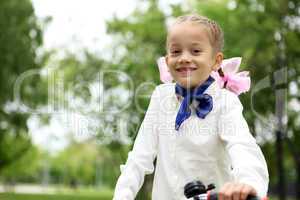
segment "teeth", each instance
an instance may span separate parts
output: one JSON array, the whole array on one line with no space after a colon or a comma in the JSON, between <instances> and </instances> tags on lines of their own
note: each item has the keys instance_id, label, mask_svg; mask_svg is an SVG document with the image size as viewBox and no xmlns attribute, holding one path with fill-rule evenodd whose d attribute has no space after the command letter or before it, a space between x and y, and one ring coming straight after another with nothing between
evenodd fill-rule
<instances>
[{"instance_id":1,"label":"teeth","mask_svg":"<svg viewBox=\"0 0 300 200\"><path fill-rule=\"evenodd\" d=\"M185 71L192 71L196 69L194 68L180 68L176 70L180 72Z\"/></svg>"}]
</instances>

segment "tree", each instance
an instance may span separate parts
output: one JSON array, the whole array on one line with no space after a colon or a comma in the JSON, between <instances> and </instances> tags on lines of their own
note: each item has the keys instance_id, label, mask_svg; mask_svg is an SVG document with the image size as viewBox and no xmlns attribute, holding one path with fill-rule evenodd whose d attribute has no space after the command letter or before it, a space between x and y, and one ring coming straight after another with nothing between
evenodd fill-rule
<instances>
[{"instance_id":1,"label":"tree","mask_svg":"<svg viewBox=\"0 0 300 200\"><path fill-rule=\"evenodd\" d=\"M76 187L80 185L92 185L95 183L96 163L98 153L97 146L93 143L88 141L79 143L80 142L73 141L67 148L60 152L51 159L50 166L50 173L54 183L62 183L68 185L72 187Z\"/></svg>"},{"instance_id":2,"label":"tree","mask_svg":"<svg viewBox=\"0 0 300 200\"><path fill-rule=\"evenodd\" d=\"M31 146L31 140L27 133L28 133L28 129L26 123L29 114L21 112L17 109L18 105L14 100L13 95L13 90L15 82L22 73L30 69L39 69L40 65L37 59L36 51L42 43L42 33L34 13L30 0L9 0L11 1L1 0L0 3L0 41L1 45L0 50L0 127L0 173L3 168L21 157ZM37 103L45 100L45 96L41 96L38 98L32 98L33 92L41 91L42 85L38 85L39 76L36 76L31 79L26 81L22 84L21 97L29 105L36 105Z\"/></svg>"},{"instance_id":3,"label":"tree","mask_svg":"<svg viewBox=\"0 0 300 200\"><path fill-rule=\"evenodd\" d=\"M73 117L73 114L82 116L82 120L77 123L84 123L84 128L77 124L74 124L82 134L99 142L98 144L79 144L73 141L68 147L55 158L51 168L51 175L55 183L62 182L67 184L76 183L85 185L94 182L95 176L103 176L102 185L113 187L114 181L118 175L119 169L119 165L122 155L121 151L125 151L126 147L118 145L119 137L112 135L118 125L117 118L109 113L110 109L116 110L121 109L120 101L118 90L122 89L126 84L120 85L118 89L116 82L119 84L118 77L110 77L104 72L110 72L114 67L114 63L109 63L100 58L96 55L91 54L87 50L83 50L80 58L72 53L66 52L64 58L57 60L49 60L49 62L54 61L56 67L49 69L48 77L54 85L52 86L56 94L52 96L55 102L55 112ZM95 171L88 170L89 167L84 165L88 165L94 169L96 164L100 168L97 173L101 174L95 175ZM95 149L92 153L88 153L88 145ZM105 82L105 92L100 92ZM69 131L71 135L79 134L73 131ZM83 164L80 159L88 159ZM97 158L95 160L96 150L98 150ZM62 167L61 163L65 161L65 165ZM76 149L81 149L78 153ZM105 81L101 80L105 77Z\"/></svg>"}]
</instances>

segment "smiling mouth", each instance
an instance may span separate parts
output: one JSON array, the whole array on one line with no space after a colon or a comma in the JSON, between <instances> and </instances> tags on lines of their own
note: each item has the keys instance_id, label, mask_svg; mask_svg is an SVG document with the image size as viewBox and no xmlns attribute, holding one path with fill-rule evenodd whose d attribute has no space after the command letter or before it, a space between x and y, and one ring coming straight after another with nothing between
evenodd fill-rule
<instances>
[{"instance_id":1,"label":"smiling mouth","mask_svg":"<svg viewBox=\"0 0 300 200\"><path fill-rule=\"evenodd\" d=\"M182 67L175 70L178 72L190 72L196 70L196 68L188 67Z\"/></svg>"},{"instance_id":2,"label":"smiling mouth","mask_svg":"<svg viewBox=\"0 0 300 200\"><path fill-rule=\"evenodd\" d=\"M184 77L190 76L192 72L196 70L198 68L188 67L181 67L177 69L176 68L176 72L177 72L179 76Z\"/></svg>"}]
</instances>

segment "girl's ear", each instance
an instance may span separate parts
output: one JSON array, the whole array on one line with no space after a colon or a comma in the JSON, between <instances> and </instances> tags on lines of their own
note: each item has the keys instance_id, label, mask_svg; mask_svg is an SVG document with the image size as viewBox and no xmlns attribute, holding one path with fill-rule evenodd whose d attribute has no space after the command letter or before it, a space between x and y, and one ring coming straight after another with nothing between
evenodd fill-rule
<instances>
[{"instance_id":1,"label":"girl's ear","mask_svg":"<svg viewBox=\"0 0 300 200\"><path fill-rule=\"evenodd\" d=\"M222 52L218 52L216 55L215 59L215 63L212 68L213 71L217 71L220 67L221 64L223 60L223 53Z\"/></svg>"}]
</instances>

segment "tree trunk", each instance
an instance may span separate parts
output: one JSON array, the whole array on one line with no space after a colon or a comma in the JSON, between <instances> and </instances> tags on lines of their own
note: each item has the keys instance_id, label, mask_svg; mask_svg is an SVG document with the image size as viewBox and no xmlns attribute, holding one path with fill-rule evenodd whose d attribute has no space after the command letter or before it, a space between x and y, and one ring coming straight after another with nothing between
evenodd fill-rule
<instances>
[{"instance_id":1,"label":"tree trunk","mask_svg":"<svg viewBox=\"0 0 300 200\"><path fill-rule=\"evenodd\" d=\"M300 158L297 158L296 167L297 170L296 174L297 172L296 185L295 183L296 187L296 199L300 199Z\"/></svg>"},{"instance_id":2,"label":"tree trunk","mask_svg":"<svg viewBox=\"0 0 300 200\"><path fill-rule=\"evenodd\" d=\"M285 139L288 145L287 145L290 152L294 161L294 163L296 167L296 174L297 174L295 187L296 193L296 199L300 199L300 153L296 147L296 144L291 141L292 140L287 137L285 137ZM295 134L295 132L297 131L293 130Z\"/></svg>"}]
</instances>

